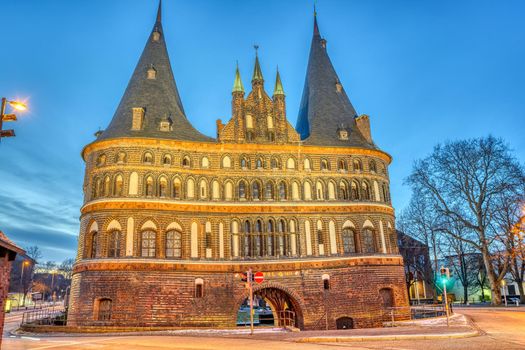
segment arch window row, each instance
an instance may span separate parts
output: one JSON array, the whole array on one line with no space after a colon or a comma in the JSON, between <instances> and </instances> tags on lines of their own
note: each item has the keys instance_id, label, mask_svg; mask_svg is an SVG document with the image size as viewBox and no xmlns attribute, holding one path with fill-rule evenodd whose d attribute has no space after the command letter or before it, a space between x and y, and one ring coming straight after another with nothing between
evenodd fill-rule
<instances>
[{"instance_id":1,"label":"arch window row","mask_svg":"<svg viewBox=\"0 0 525 350\"><path fill-rule=\"evenodd\" d=\"M232 180L212 180L211 185L207 179L201 179L197 181L190 176L183 181L178 177L170 179L164 174L156 178L152 175L146 175L143 179L142 194L147 197L155 197L181 199L222 200L235 200L233 199L258 201L267 200L273 201L294 200L314 200L377 201L390 202L390 197L388 184L365 179L341 180L337 183L333 180L299 181L295 180L287 181L263 181L259 179L250 181L242 179L236 183ZM108 175L93 178L94 186L92 194L92 198L115 196L124 196L124 179L122 174L117 174L112 177Z\"/></svg>"},{"instance_id":2,"label":"arch window row","mask_svg":"<svg viewBox=\"0 0 525 350\"><path fill-rule=\"evenodd\" d=\"M231 251L231 257L251 259L260 258L290 258L313 254L301 249L301 231L295 219L270 219L243 220L233 220L230 227ZM332 237L331 228L327 230L324 224L319 220L316 226L316 235L303 235L311 230L305 222L305 229L302 233L304 239L311 239L311 243L304 243L319 246L317 250L319 255L326 255L332 246L330 254L340 254L344 255L386 253L398 253L396 235L389 223L384 232L368 225L358 231L352 226L343 226L337 239L335 233L335 228ZM146 258L156 258L160 257L180 259L189 254L183 254L183 232L178 229L169 229L161 235L156 229L147 228L138 232L137 255ZM117 258L124 256L125 238L120 230L113 229L101 238L97 230L89 232L86 236L86 248L85 257L92 258L102 257ZM206 250L213 247L213 236L211 232L211 226L206 226L201 243ZM337 241L341 242L341 248L337 248ZM193 239L193 235L187 235L188 239Z\"/></svg>"},{"instance_id":3,"label":"arch window row","mask_svg":"<svg viewBox=\"0 0 525 350\"><path fill-rule=\"evenodd\" d=\"M295 157L289 156L283 160L279 157L275 156L268 158L261 156L252 157L245 155L238 156L238 163L241 169L299 169L299 162ZM335 167L328 158L320 158L317 169L314 169L313 161L307 157L302 160L302 170L313 170L328 171L333 169L346 172L352 170L356 172L364 172L363 161L359 158L355 157L349 158L340 158L335 161ZM188 168L198 166L205 169L211 167L211 162L207 156L198 157L198 165L193 164L192 158L188 155L183 155L180 160L180 166ZM386 168L383 162L372 159L366 161L369 173L386 174ZM141 157L141 163L146 164L155 164L155 157L153 151L145 151ZM160 159L160 165L169 166L174 164L174 157L168 153L162 153ZM222 157L220 166L223 168L232 168L234 165L234 157L227 155ZM114 162L119 165L127 162L127 153L120 151L114 155ZM107 164L107 155L103 153L97 156L96 162L96 166L103 166Z\"/></svg>"}]
</instances>

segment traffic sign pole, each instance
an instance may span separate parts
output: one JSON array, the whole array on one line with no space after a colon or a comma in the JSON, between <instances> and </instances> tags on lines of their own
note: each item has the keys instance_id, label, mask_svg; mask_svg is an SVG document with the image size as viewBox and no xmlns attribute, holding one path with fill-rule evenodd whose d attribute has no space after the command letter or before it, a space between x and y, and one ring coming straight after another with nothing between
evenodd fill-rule
<instances>
[{"instance_id":1,"label":"traffic sign pole","mask_svg":"<svg viewBox=\"0 0 525 350\"><path fill-rule=\"evenodd\" d=\"M253 300L253 294L252 275L252 271L253 270L249 269L247 274L249 286L250 294L250 335L253 335L254 329Z\"/></svg>"}]
</instances>

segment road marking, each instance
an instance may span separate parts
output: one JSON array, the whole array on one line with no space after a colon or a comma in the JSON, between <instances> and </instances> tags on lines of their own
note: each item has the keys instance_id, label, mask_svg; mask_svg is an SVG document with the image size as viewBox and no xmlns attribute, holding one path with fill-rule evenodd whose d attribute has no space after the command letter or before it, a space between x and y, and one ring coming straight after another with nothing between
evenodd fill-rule
<instances>
[{"instance_id":1,"label":"road marking","mask_svg":"<svg viewBox=\"0 0 525 350\"><path fill-rule=\"evenodd\" d=\"M22 339L26 339L36 341L40 341L40 338L25 336L21 336Z\"/></svg>"}]
</instances>

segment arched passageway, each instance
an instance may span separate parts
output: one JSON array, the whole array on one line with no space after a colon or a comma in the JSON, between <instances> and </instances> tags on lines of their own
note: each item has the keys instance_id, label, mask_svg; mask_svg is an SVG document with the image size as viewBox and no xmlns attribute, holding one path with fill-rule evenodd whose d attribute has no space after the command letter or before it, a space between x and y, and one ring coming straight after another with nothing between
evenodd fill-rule
<instances>
[{"instance_id":1,"label":"arched passageway","mask_svg":"<svg viewBox=\"0 0 525 350\"><path fill-rule=\"evenodd\" d=\"M302 311L298 302L288 293L282 289L274 287L265 287L254 290L254 324L257 326L294 327L302 329L303 327ZM241 303L237 315L237 324L242 326L249 324L249 298L244 298Z\"/></svg>"}]
</instances>

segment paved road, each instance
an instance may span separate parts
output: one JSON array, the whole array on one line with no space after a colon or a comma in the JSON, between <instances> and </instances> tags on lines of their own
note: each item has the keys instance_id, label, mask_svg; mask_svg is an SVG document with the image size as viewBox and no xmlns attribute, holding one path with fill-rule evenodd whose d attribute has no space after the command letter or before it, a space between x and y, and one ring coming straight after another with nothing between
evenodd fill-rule
<instances>
[{"instance_id":1,"label":"paved road","mask_svg":"<svg viewBox=\"0 0 525 350\"><path fill-rule=\"evenodd\" d=\"M4 338L2 349L7 350L29 349L33 350L56 349L130 349L189 349L193 350L206 349L262 349L266 350L281 349L325 349L344 348L358 350L382 349L391 350L453 350L472 349L521 350L525 349L525 308L511 310L471 308L467 309L455 310L468 315L485 334L471 338L448 340L401 341L313 344L296 343L288 336L281 334L256 335L254 339L246 335L223 337L207 335L198 337L178 336L102 336L66 337L28 337ZM16 326L16 321L6 324L6 328ZM302 336L306 336L308 332L303 332ZM353 333L349 330L348 335Z\"/></svg>"}]
</instances>

